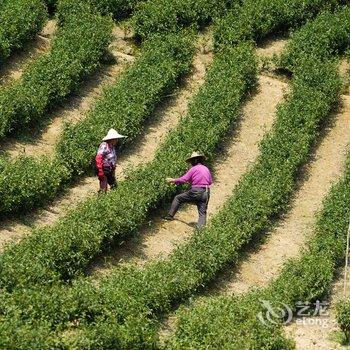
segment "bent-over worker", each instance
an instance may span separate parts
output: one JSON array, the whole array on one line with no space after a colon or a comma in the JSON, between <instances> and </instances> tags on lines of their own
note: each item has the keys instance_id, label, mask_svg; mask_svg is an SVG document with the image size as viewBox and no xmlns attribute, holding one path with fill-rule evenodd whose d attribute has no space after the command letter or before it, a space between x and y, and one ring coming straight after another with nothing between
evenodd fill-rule
<instances>
[{"instance_id":1,"label":"bent-over worker","mask_svg":"<svg viewBox=\"0 0 350 350\"><path fill-rule=\"evenodd\" d=\"M121 135L114 129L110 129L107 135L103 138L102 142L99 147L97 154L95 158L96 170L96 174L99 180L100 189L99 190L100 193L107 192L108 185L112 188L116 186L117 182L116 181L115 173L117 157L116 145L117 145L119 139L125 138L125 136Z\"/></svg>"},{"instance_id":2,"label":"bent-over worker","mask_svg":"<svg viewBox=\"0 0 350 350\"><path fill-rule=\"evenodd\" d=\"M173 220L175 214L183 203L194 203L197 205L199 216L197 226L200 229L206 225L207 209L210 196L210 187L212 184L212 176L209 170L203 163L205 156L197 152L193 152L191 156L186 160L191 166L187 173L181 177L173 179L174 178L166 178L167 182L178 185L190 182L191 186L190 190L175 196L168 214L165 218L167 220Z\"/></svg>"}]
</instances>

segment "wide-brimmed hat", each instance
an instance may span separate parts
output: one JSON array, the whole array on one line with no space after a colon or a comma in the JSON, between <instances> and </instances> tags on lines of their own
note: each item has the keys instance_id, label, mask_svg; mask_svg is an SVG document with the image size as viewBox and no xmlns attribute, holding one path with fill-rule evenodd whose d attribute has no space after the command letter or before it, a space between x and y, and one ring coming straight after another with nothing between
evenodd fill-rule
<instances>
[{"instance_id":1,"label":"wide-brimmed hat","mask_svg":"<svg viewBox=\"0 0 350 350\"><path fill-rule=\"evenodd\" d=\"M192 153L191 156L186 159L186 162L188 162L193 159L198 158L202 158L200 159L205 160L205 156L204 155L200 153L195 151L195 152Z\"/></svg>"},{"instance_id":2,"label":"wide-brimmed hat","mask_svg":"<svg viewBox=\"0 0 350 350\"><path fill-rule=\"evenodd\" d=\"M119 134L116 130L112 128L112 129L109 130L107 135L102 139L102 141L106 141L110 140L117 139L125 138L126 136Z\"/></svg>"}]
</instances>

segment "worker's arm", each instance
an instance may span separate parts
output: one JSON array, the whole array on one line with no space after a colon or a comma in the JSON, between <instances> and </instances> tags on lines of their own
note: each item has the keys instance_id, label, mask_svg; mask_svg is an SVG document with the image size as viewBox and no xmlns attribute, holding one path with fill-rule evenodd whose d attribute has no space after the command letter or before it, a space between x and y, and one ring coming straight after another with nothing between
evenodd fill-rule
<instances>
[{"instance_id":1,"label":"worker's arm","mask_svg":"<svg viewBox=\"0 0 350 350\"><path fill-rule=\"evenodd\" d=\"M193 172L193 168L191 168L186 174L181 177L173 179L172 178L170 182L177 185L183 184L190 181L192 177Z\"/></svg>"},{"instance_id":2,"label":"worker's arm","mask_svg":"<svg viewBox=\"0 0 350 350\"><path fill-rule=\"evenodd\" d=\"M96 164L96 166L98 170L98 177L100 177L104 176L103 167L103 161L106 150L106 146L105 143L102 143L99 148L97 154L95 158Z\"/></svg>"},{"instance_id":3,"label":"worker's arm","mask_svg":"<svg viewBox=\"0 0 350 350\"><path fill-rule=\"evenodd\" d=\"M103 155L101 154L97 154L95 158L96 164L96 166L98 170L98 177L100 177L104 176L103 167Z\"/></svg>"}]
</instances>

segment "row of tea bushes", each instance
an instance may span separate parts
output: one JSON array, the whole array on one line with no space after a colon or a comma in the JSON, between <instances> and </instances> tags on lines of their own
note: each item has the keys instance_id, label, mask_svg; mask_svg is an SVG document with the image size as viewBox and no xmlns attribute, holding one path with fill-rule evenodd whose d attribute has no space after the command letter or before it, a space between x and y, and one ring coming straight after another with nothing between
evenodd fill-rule
<instances>
[{"instance_id":1,"label":"row of tea bushes","mask_svg":"<svg viewBox=\"0 0 350 350\"><path fill-rule=\"evenodd\" d=\"M278 33L297 26L312 18L319 12L326 9L334 9L338 4L347 3L343 0L244 0L242 6L235 6L219 23L218 29L215 34L215 44L217 49L224 48L228 45L234 45L244 40L251 40L258 41L264 38L271 33Z\"/></svg>"},{"instance_id":2,"label":"row of tea bushes","mask_svg":"<svg viewBox=\"0 0 350 350\"><path fill-rule=\"evenodd\" d=\"M33 39L43 26L47 17L46 7L41 0L3 0L0 6L0 64L9 57L11 53L15 50L21 49L25 43Z\"/></svg>"},{"instance_id":3,"label":"row of tea bushes","mask_svg":"<svg viewBox=\"0 0 350 350\"><path fill-rule=\"evenodd\" d=\"M336 13L325 12L320 15L313 21L311 21L300 30L295 32L291 40L287 45L285 50L279 59L278 59L280 66L292 70L301 63L306 55L314 57L317 60L328 60L333 56L345 50L349 45L350 19L350 6L340 8Z\"/></svg>"},{"instance_id":4,"label":"row of tea bushes","mask_svg":"<svg viewBox=\"0 0 350 350\"><path fill-rule=\"evenodd\" d=\"M68 6L70 11L64 11L64 14L60 14L60 6L58 12L61 26L53 40L52 47L49 53L45 54L34 61L24 73L20 80L15 82L10 86L0 90L0 138L16 129L25 127L30 123L37 123L45 118L50 108L62 102L65 98L79 87L82 80L98 67L106 51L111 39L112 22L108 17L103 17L92 8L77 0L62 0L61 5L65 10Z\"/></svg>"},{"instance_id":5,"label":"row of tea bushes","mask_svg":"<svg viewBox=\"0 0 350 350\"><path fill-rule=\"evenodd\" d=\"M157 33L176 31L185 27L193 27L197 28L206 24L223 15L227 9L231 2L235 2L236 0L231 1L227 0L222 1L214 0L174 0L170 1L164 0L148 0L150 1L141 2L133 17L132 22L135 33L138 37L146 38Z\"/></svg>"}]
</instances>

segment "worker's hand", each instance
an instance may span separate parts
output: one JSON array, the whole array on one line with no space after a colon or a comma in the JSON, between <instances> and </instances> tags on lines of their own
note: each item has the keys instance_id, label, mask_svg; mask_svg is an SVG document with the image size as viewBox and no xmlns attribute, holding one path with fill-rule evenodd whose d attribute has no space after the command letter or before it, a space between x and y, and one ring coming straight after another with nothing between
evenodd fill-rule
<instances>
[{"instance_id":1,"label":"worker's hand","mask_svg":"<svg viewBox=\"0 0 350 350\"><path fill-rule=\"evenodd\" d=\"M172 183L174 179L172 178L166 178L166 182L168 183Z\"/></svg>"}]
</instances>

